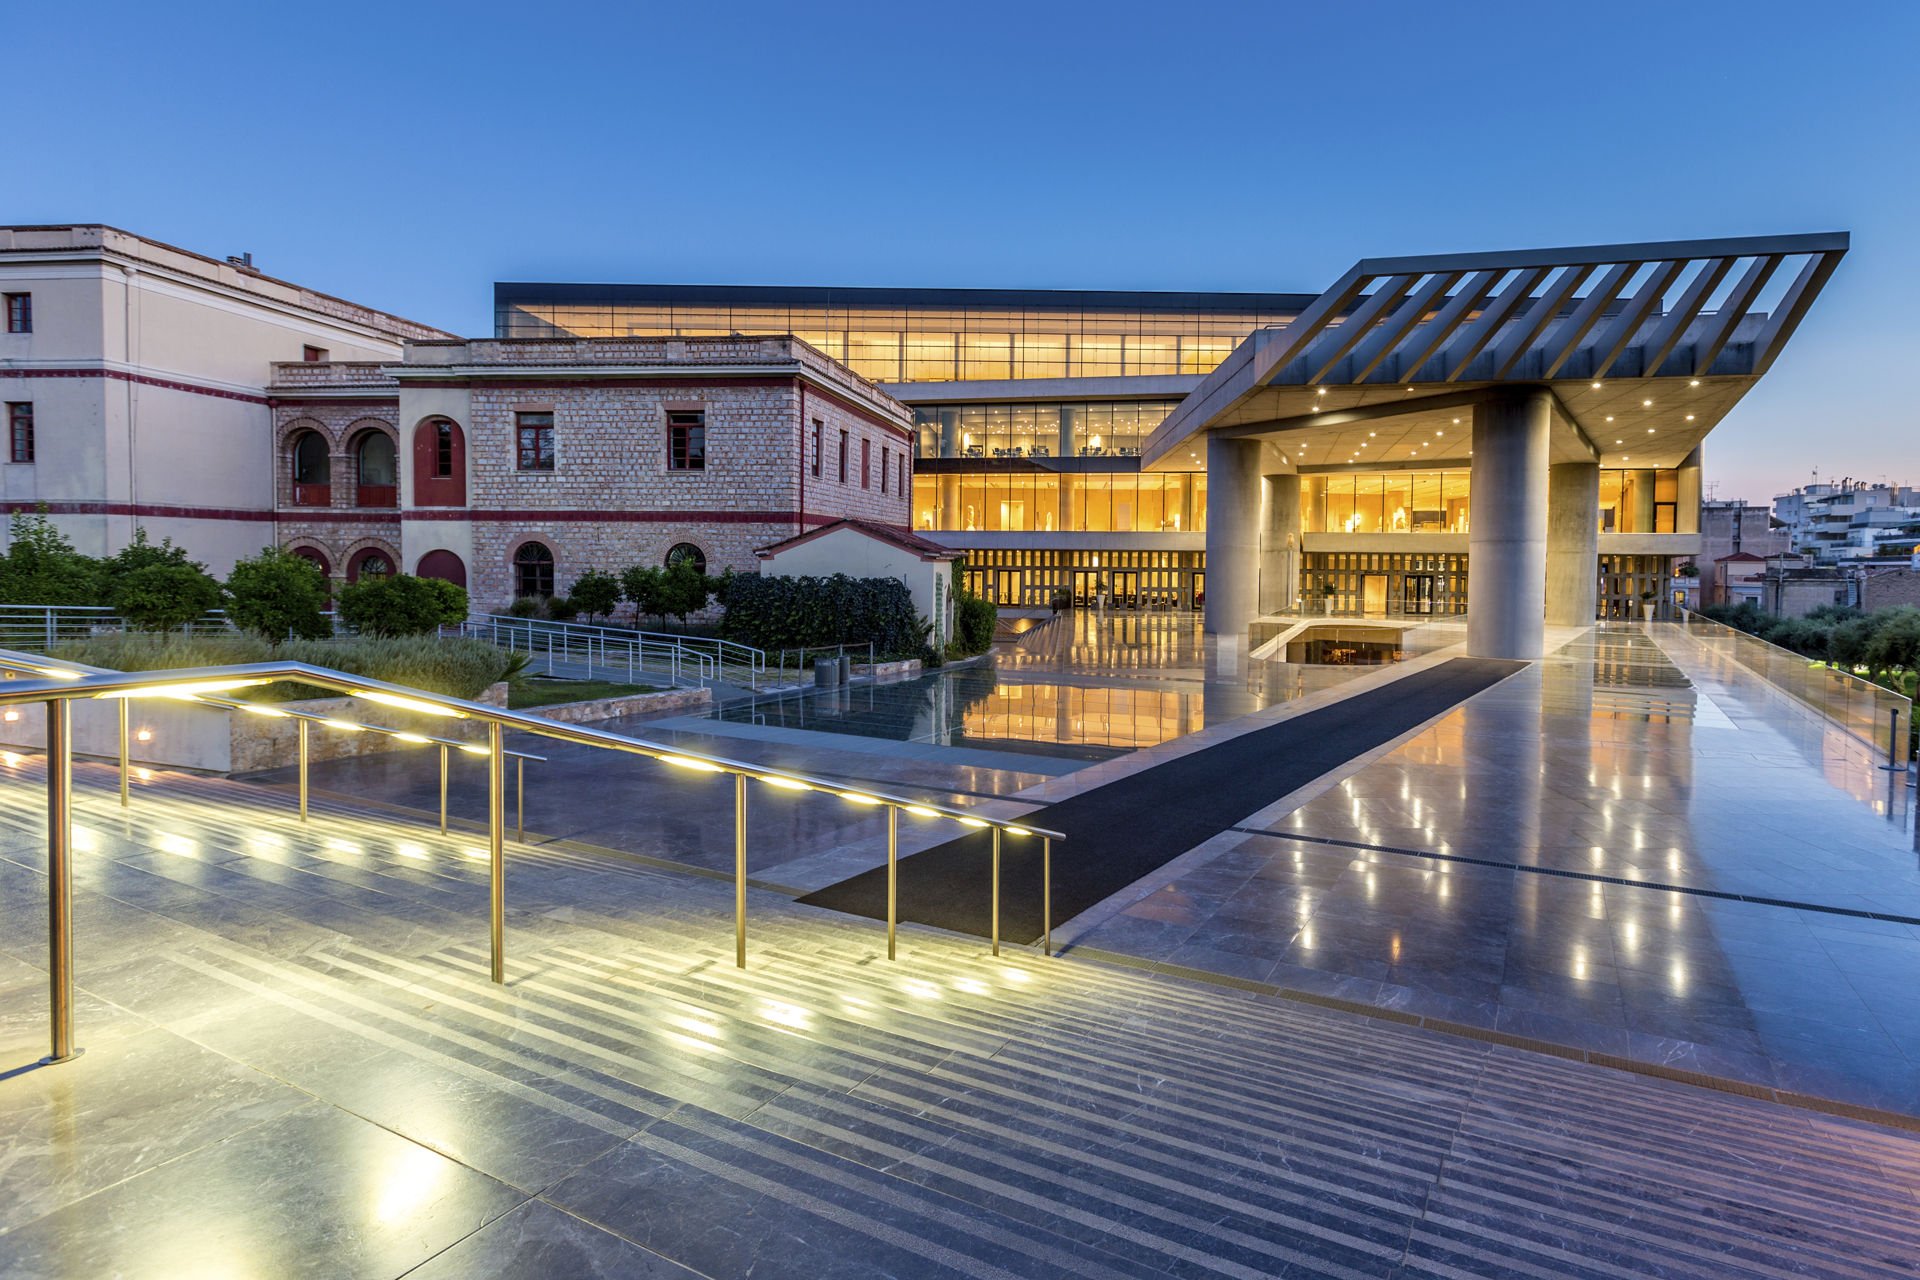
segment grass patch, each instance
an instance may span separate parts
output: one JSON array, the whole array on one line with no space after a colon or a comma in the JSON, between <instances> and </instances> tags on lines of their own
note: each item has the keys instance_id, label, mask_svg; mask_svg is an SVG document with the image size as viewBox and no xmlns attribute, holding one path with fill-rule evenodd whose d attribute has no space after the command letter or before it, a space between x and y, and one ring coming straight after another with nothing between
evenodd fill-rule
<instances>
[{"instance_id":1,"label":"grass patch","mask_svg":"<svg viewBox=\"0 0 1920 1280\"><path fill-rule=\"evenodd\" d=\"M566 680L531 678L514 682L509 691L509 709L523 709L656 692L653 686L628 684L602 680Z\"/></svg>"}]
</instances>

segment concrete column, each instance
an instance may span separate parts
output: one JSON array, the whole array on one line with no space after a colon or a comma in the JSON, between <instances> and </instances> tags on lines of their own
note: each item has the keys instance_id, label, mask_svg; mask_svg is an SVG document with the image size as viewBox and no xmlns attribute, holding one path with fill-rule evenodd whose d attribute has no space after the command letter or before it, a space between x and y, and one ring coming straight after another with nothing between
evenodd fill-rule
<instances>
[{"instance_id":1,"label":"concrete column","mask_svg":"<svg viewBox=\"0 0 1920 1280\"><path fill-rule=\"evenodd\" d=\"M1207 581L1204 629L1208 633L1235 639L1243 638L1258 610L1259 592L1261 505L1260 442L1230 439L1209 435L1207 442L1209 510L1205 544Z\"/></svg>"},{"instance_id":2,"label":"concrete column","mask_svg":"<svg viewBox=\"0 0 1920 1280\"><path fill-rule=\"evenodd\" d=\"M1700 447L1696 447L1682 462L1677 471L1677 483L1675 531L1679 533L1698 534L1700 529L1702 486L1702 460Z\"/></svg>"},{"instance_id":3,"label":"concrete column","mask_svg":"<svg viewBox=\"0 0 1920 1280\"><path fill-rule=\"evenodd\" d=\"M1264 514L1262 541L1259 610L1261 614L1294 612L1296 606L1301 520L1300 477L1290 472L1264 476Z\"/></svg>"},{"instance_id":4,"label":"concrete column","mask_svg":"<svg viewBox=\"0 0 1920 1280\"><path fill-rule=\"evenodd\" d=\"M1063 531L1073 531L1078 529L1080 517L1080 505L1078 495L1078 475L1071 472L1062 472L1059 477L1059 505L1060 509L1059 528Z\"/></svg>"},{"instance_id":5,"label":"concrete column","mask_svg":"<svg viewBox=\"0 0 1920 1280\"><path fill-rule=\"evenodd\" d=\"M937 476L939 495L937 526L943 530L957 530L963 528L960 507L960 476L953 473L943 473Z\"/></svg>"},{"instance_id":6,"label":"concrete column","mask_svg":"<svg viewBox=\"0 0 1920 1280\"><path fill-rule=\"evenodd\" d=\"M1627 531L1635 533L1649 533L1655 530L1656 471L1650 469L1639 469L1628 472L1630 496L1631 525Z\"/></svg>"},{"instance_id":7,"label":"concrete column","mask_svg":"<svg viewBox=\"0 0 1920 1280\"><path fill-rule=\"evenodd\" d=\"M1084 419L1085 410L1083 405L1061 405L1059 426L1055 453L1057 457L1075 457L1077 431Z\"/></svg>"},{"instance_id":8,"label":"concrete column","mask_svg":"<svg viewBox=\"0 0 1920 1280\"><path fill-rule=\"evenodd\" d=\"M1552 412L1551 393L1544 388L1524 389L1474 408L1471 483L1473 509L1469 535L1468 644L1472 656L1533 660L1543 655L1547 539L1549 426Z\"/></svg>"},{"instance_id":9,"label":"concrete column","mask_svg":"<svg viewBox=\"0 0 1920 1280\"><path fill-rule=\"evenodd\" d=\"M1595 622L1597 607L1598 500L1599 468L1598 463L1567 463L1549 467L1546 567L1546 623L1558 626L1586 626Z\"/></svg>"}]
</instances>

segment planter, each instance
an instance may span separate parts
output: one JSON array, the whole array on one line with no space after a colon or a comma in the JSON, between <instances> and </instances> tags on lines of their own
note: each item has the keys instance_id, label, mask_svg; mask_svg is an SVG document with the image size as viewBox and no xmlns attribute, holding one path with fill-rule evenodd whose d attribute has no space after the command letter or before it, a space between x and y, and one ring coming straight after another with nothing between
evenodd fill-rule
<instances>
[{"instance_id":1,"label":"planter","mask_svg":"<svg viewBox=\"0 0 1920 1280\"><path fill-rule=\"evenodd\" d=\"M1652 603L1642 603L1643 621L1650 622L1654 620L1656 605Z\"/></svg>"}]
</instances>

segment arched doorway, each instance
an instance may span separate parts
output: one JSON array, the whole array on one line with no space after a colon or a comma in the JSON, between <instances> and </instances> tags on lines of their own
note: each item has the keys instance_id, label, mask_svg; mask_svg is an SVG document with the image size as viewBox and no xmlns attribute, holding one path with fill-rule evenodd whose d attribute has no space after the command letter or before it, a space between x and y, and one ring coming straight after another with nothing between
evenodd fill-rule
<instances>
[{"instance_id":1,"label":"arched doorway","mask_svg":"<svg viewBox=\"0 0 1920 1280\"><path fill-rule=\"evenodd\" d=\"M467 584L467 571L463 561L457 554L442 548L426 552L420 559L416 569L416 575L423 578L433 578L447 581L464 588Z\"/></svg>"},{"instance_id":2,"label":"arched doorway","mask_svg":"<svg viewBox=\"0 0 1920 1280\"><path fill-rule=\"evenodd\" d=\"M325 507L331 505L329 442L320 432L304 429L294 437L290 448L291 487L292 506Z\"/></svg>"},{"instance_id":3,"label":"arched doorway","mask_svg":"<svg viewBox=\"0 0 1920 1280\"><path fill-rule=\"evenodd\" d=\"M397 455L393 439L380 430L368 430L360 436L354 447L356 479L356 505L360 507L390 508L397 506Z\"/></svg>"},{"instance_id":4,"label":"arched doorway","mask_svg":"<svg viewBox=\"0 0 1920 1280\"><path fill-rule=\"evenodd\" d=\"M420 506L465 506L464 434L458 424L445 417L432 417L423 421L416 427L413 440L413 484L414 504Z\"/></svg>"}]
</instances>

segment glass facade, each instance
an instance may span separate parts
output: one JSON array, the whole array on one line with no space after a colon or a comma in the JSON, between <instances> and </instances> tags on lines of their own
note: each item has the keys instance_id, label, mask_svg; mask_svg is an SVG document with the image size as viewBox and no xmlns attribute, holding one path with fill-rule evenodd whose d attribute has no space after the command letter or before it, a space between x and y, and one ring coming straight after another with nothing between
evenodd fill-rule
<instances>
[{"instance_id":1,"label":"glass facade","mask_svg":"<svg viewBox=\"0 0 1920 1280\"><path fill-rule=\"evenodd\" d=\"M1202 552L1050 550L987 548L967 551L964 582L970 592L1005 606L1045 607L1057 601L1077 607L1104 606L1121 609L1193 609L1204 604L1204 556Z\"/></svg>"},{"instance_id":2,"label":"glass facade","mask_svg":"<svg viewBox=\"0 0 1920 1280\"><path fill-rule=\"evenodd\" d=\"M1464 470L1313 474L1301 477L1303 533L1465 533L1469 527L1469 472Z\"/></svg>"},{"instance_id":3,"label":"glass facade","mask_svg":"<svg viewBox=\"0 0 1920 1280\"><path fill-rule=\"evenodd\" d=\"M917 457L924 458L1136 458L1147 436L1164 421L1179 401L1175 400L1016 404L1004 403L917 407L915 411Z\"/></svg>"},{"instance_id":4,"label":"glass facade","mask_svg":"<svg viewBox=\"0 0 1920 1280\"><path fill-rule=\"evenodd\" d=\"M629 300L610 288L602 300L569 300L581 291L557 286L552 300L515 299L496 294L496 335L511 338L562 336L605 337L792 333L872 380L889 383L1196 374L1209 373L1253 330L1290 321L1296 309L1279 298L1235 295L1211 305L1200 295L1185 309L1035 305L1050 299L1007 297L1008 306L863 305L773 301L789 291L767 289L739 302ZM903 303L914 293L899 291Z\"/></svg>"},{"instance_id":5,"label":"glass facade","mask_svg":"<svg viewBox=\"0 0 1920 1280\"><path fill-rule=\"evenodd\" d=\"M1341 553L1307 553L1302 559L1302 612L1351 616L1442 616L1464 614L1467 606L1467 556L1460 554Z\"/></svg>"},{"instance_id":6,"label":"glass facade","mask_svg":"<svg viewBox=\"0 0 1920 1280\"><path fill-rule=\"evenodd\" d=\"M1173 533L1205 531L1206 489L1204 473L1075 472L1060 473L1034 468L1003 468L991 470L916 472L913 481L913 524L920 531L1095 532Z\"/></svg>"},{"instance_id":7,"label":"glass facade","mask_svg":"<svg viewBox=\"0 0 1920 1280\"><path fill-rule=\"evenodd\" d=\"M1611 533L1653 533L1698 532L1697 512L1690 513L1691 519L1681 517L1677 509L1678 473L1671 469L1621 470L1603 468L1600 478L1600 531Z\"/></svg>"}]
</instances>

